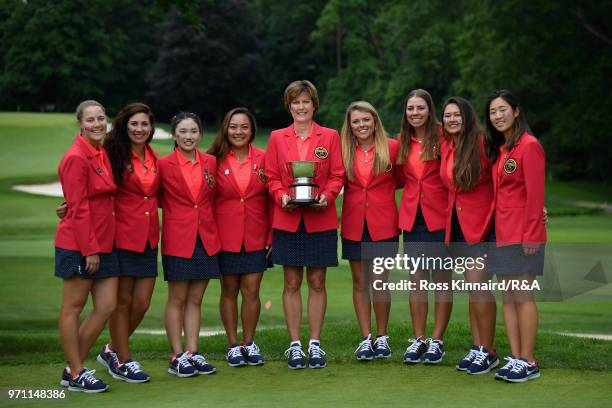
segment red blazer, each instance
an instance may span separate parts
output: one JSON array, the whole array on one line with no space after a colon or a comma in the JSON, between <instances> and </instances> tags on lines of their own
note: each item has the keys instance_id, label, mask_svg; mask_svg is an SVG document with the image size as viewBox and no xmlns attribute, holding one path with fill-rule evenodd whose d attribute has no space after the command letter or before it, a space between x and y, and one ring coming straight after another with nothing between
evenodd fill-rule
<instances>
[{"instance_id":1,"label":"red blazer","mask_svg":"<svg viewBox=\"0 0 612 408\"><path fill-rule=\"evenodd\" d=\"M265 167L269 191L274 201L274 207L272 228L293 232L297 230L303 216L306 232L319 232L338 228L338 219L335 204L336 198L343 186L344 169L342 160L340 139L338 134L335 130L323 127L313 122L313 138L310 151L305 159L320 162L320 166L314 182L319 185L321 194L325 194L329 205L324 210L317 210L310 208L298 208L290 212L281 208L281 197L285 194L289 194L289 187L293 180L285 166L287 162L299 160L299 155L292 130L293 126L273 131L269 140L265 163ZM321 146L328 153L326 158L320 158L315 155L315 150Z\"/></svg>"},{"instance_id":2,"label":"red blazer","mask_svg":"<svg viewBox=\"0 0 612 408\"><path fill-rule=\"evenodd\" d=\"M183 177L178 160L176 156L180 152L176 151L158 160L159 167L161 190L159 195L162 211L162 254L167 255L186 258L191 258L195 247L196 239L198 233L208 256L213 255L220 251L221 246L213 213L213 205L216 180L216 158L209 154L197 151L203 172L202 179L202 185L198 199L194 201L188 186Z\"/></svg>"},{"instance_id":3,"label":"red blazer","mask_svg":"<svg viewBox=\"0 0 612 408\"><path fill-rule=\"evenodd\" d=\"M488 240L490 224L494 209L494 200L493 181L491 175L492 165L484 150L484 142L481 138L480 149L480 159L481 173L476 185L471 191L457 191L453 183L449 179L446 171L452 144L450 139L443 138L441 144L441 153L440 176L442 183L448 188L448 203L446 213L446 227L445 242L450 244L451 234L451 227L454 205L456 208L458 220L466 242L472 244Z\"/></svg>"},{"instance_id":4,"label":"red blazer","mask_svg":"<svg viewBox=\"0 0 612 408\"><path fill-rule=\"evenodd\" d=\"M398 150L398 142L394 139L388 139L389 152L392 165L389 170L377 175L371 174L367 185L363 185L358 177L354 176L352 182L345 178L344 194L342 210L342 227L341 236L352 241L360 241L362 237L365 219L367 222L368 230L373 241L378 241L398 236L398 211L395 196L396 184L395 175Z\"/></svg>"},{"instance_id":5,"label":"red blazer","mask_svg":"<svg viewBox=\"0 0 612 408\"><path fill-rule=\"evenodd\" d=\"M112 252L115 232L115 217L113 196L116 189L113 179L111 166L107 154L101 146L104 163L110 174L105 175L85 145L86 141L78 134L76 139L60 161L58 172L65 200L68 205L67 214L60 222L57 228L55 240L55 246L59 248L78 251L84 256Z\"/></svg>"},{"instance_id":6,"label":"red blazer","mask_svg":"<svg viewBox=\"0 0 612 408\"><path fill-rule=\"evenodd\" d=\"M122 185L117 189L115 202L116 214L116 228L115 243L117 248L143 253L148 241L152 249L158 245L160 230L158 212L158 201L157 197L160 186L159 171L156 172L154 181L148 193L144 189L138 176L133 169L130 167L124 171ZM159 170L157 154L151 147L155 162L155 168Z\"/></svg>"},{"instance_id":7,"label":"red blazer","mask_svg":"<svg viewBox=\"0 0 612 408\"><path fill-rule=\"evenodd\" d=\"M446 211L448 196L448 190L443 184L440 178L440 159L425 162L425 166L421 179L417 179L408 161L401 166L399 178L404 181L403 186L404 190L402 195L399 212L399 226L402 230L411 231L413 227L416 216L418 206L420 205L427 227L430 232L444 229L446 224Z\"/></svg>"},{"instance_id":8,"label":"red blazer","mask_svg":"<svg viewBox=\"0 0 612 408\"><path fill-rule=\"evenodd\" d=\"M533 136L525 132L519 139L511 151L501 155L493 166L493 175L495 195L495 227L497 246L503 246L517 244L538 248L540 243L545 243L547 238L545 226L542 222L542 210L544 206L545 186L545 153L539 141ZM497 168L501 165L501 169Z\"/></svg>"},{"instance_id":9,"label":"red blazer","mask_svg":"<svg viewBox=\"0 0 612 408\"><path fill-rule=\"evenodd\" d=\"M249 153L252 172L249 183L243 195L237 184L230 165L226 158L220 160L217 169L217 190L214 205L214 212L223 251L234 252L240 252L243 244L246 252L263 250L267 243L270 230L269 209L269 199L264 171L265 151L252 146Z\"/></svg>"}]
</instances>

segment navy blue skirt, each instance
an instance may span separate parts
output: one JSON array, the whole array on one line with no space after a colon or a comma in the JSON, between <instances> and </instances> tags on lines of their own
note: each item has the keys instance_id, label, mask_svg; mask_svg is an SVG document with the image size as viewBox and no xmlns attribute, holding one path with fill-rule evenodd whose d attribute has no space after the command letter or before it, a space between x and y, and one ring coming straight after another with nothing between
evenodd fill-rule
<instances>
[{"instance_id":1,"label":"navy blue skirt","mask_svg":"<svg viewBox=\"0 0 612 408\"><path fill-rule=\"evenodd\" d=\"M311 233L306 232L303 220L302 219L296 233L275 229L273 231L272 262L277 265L304 267L302 266L320 268L334 266L338 266L337 251L337 229Z\"/></svg>"},{"instance_id":2,"label":"navy blue skirt","mask_svg":"<svg viewBox=\"0 0 612 408\"><path fill-rule=\"evenodd\" d=\"M136 252L117 248L117 251L120 269L120 276L139 278L150 277L157 277L158 273L157 265L158 247L151 249L149 242L147 242L144 252Z\"/></svg>"},{"instance_id":3,"label":"navy blue skirt","mask_svg":"<svg viewBox=\"0 0 612 408\"><path fill-rule=\"evenodd\" d=\"M221 275L238 275L243 274L264 272L268 266L267 250L254 251L250 252L246 252L243 245L240 253L222 251L219 255L219 263Z\"/></svg>"},{"instance_id":4,"label":"navy blue skirt","mask_svg":"<svg viewBox=\"0 0 612 408\"><path fill-rule=\"evenodd\" d=\"M372 240L368 230L367 221L364 221L364 227L361 239L361 241L355 241L343 238L342 239L342 259L357 261L371 260L378 257L393 258L397 255L398 249L399 237L394 237L377 241Z\"/></svg>"},{"instance_id":5,"label":"navy blue skirt","mask_svg":"<svg viewBox=\"0 0 612 408\"><path fill-rule=\"evenodd\" d=\"M421 256L430 257L444 257L448 256L447 248L444 242L445 234L445 229L430 232L427 228L427 226L419 204L412 231L403 231L404 249L404 253L412 257L417 257Z\"/></svg>"},{"instance_id":6,"label":"navy blue skirt","mask_svg":"<svg viewBox=\"0 0 612 408\"><path fill-rule=\"evenodd\" d=\"M120 276L120 269L116 250L115 249L110 253L100 253L100 262L99 269L95 274L90 274L85 271L86 260L80 251L69 250L55 247L55 276L64 279L68 279L75 275L77 275L84 279L94 279L94 280L112 277L116 277Z\"/></svg>"},{"instance_id":7,"label":"navy blue skirt","mask_svg":"<svg viewBox=\"0 0 612 408\"><path fill-rule=\"evenodd\" d=\"M528 256L524 254L521 244L498 247L495 245L496 240L495 233L493 230L488 248L487 266L490 273L505 276L529 274L535 276L539 276L543 275L545 254L545 244L541 244L538 250L535 254Z\"/></svg>"},{"instance_id":8,"label":"navy blue skirt","mask_svg":"<svg viewBox=\"0 0 612 408\"><path fill-rule=\"evenodd\" d=\"M460 225L455 207L453 207L453 212L451 230L450 245L448 249L452 257L456 258L461 257L469 257L471 258L484 257L487 251L487 242L471 244L466 242L465 238Z\"/></svg>"},{"instance_id":9,"label":"navy blue skirt","mask_svg":"<svg viewBox=\"0 0 612 408\"><path fill-rule=\"evenodd\" d=\"M220 277L218 254L210 256L207 254L198 234L193 254L191 258L185 258L166 255L162 255L162 261L165 281L203 280L214 279L219 279Z\"/></svg>"}]
</instances>

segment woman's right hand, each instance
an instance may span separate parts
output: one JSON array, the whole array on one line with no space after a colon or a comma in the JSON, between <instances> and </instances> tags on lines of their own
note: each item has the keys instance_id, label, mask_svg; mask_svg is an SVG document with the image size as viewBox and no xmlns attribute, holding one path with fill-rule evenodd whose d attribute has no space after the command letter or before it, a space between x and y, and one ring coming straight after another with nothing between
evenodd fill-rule
<instances>
[{"instance_id":1,"label":"woman's right hand","mask_svg":"<svg viewBox=\"0 0 612 408\"><path fill-rule=\"evenodd\" d=\"M281 206L284 210L289 211L294 211L297 206L293 204L289 204L290 198L290 196L286 194L282 196L281 201Z\"/></svg>"},{"instance_id":2,"label":"woman's right hand","mask_svg":"<svg viewBox=\"0 0 612 408\"><path fill-rule=\"evenodd\" d=\"M62 219L67 215L68 207L67 202L64 201L64 202L59 205L56 209L56 214L58 217L58 218Z\"/></svg>"},{"instance_id":3,"label":"woman's right hand","mask_svg":"<svg viewBox=\"0 0 612 408\"><path fill-rule=\"evenodd\" d=\"M98 254L93 254L95 255L86 256L86 262L85 269L86 273L91 274L92 274L96 273L99 269L100 262L100 258Z\"/></svg>"}]
</instances>

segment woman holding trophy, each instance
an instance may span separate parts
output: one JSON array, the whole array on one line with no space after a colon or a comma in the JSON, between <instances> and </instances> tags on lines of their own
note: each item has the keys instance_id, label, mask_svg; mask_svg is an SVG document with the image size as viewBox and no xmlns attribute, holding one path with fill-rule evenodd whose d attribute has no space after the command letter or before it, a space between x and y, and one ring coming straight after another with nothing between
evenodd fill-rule
<instances>
[{"instance_id":1,"label":"woman holding trophy","mask_svg":"<svg viewBox=\"0 0 612 408\"><path fill-rule=\"evenodd\" d=\"M305 79L290 83L284 93L284 103L293 119L293 124L286 128L273 131L270 136L265 164L268 187L274 201L272 253L273 263L283 265L284 275L283 301L285 317L291 341L286 353L289 369L300 369L306 367L306 357L300 341L300 326L302 311L302 300L300 290L305 266L309 291L307 304L310 339L308 349L308 364L310 368L321 368L326 366L325 353L320 345L320 335L326 309L327 297L325 286L326 267L337 265L337 234L338 222L335 200L343 185L344 168L342 160L340 137L335 130L323 127L313 121L313 116L319 106L318 93L313 84Z\"/></svg>"}]
</instances>

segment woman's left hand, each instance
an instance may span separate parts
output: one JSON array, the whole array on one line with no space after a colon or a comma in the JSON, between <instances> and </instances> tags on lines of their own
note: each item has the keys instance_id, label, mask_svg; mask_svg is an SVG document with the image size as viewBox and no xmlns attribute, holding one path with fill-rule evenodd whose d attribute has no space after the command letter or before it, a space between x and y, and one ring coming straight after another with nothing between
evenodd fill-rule
<instances>
[{"instance_id":1,"label":"woman's left hand","mask_svg":"<svg viewBox=\"0 0 612 408\"><path fill-rule=\"evenodd\" d=\"M317 203L312 205L312 207L316 209L321 210L325 209L328 205L327 199L325 195L323 194L321 194Z\"/></svg>"},{"instance_id":2,"label":"woman's left hand","mask_svg":"<svg viewBox=\"0 0 612 408\"><path fill-rule=\"evenodd\" d=\"M546 207L544 207L543 210L543 224L546 225L547 225L549 220L548 215L548 213Z\"/></svg>"},{"instance_id":3,"label":"woman's left hand","mask_svg":"<svg viewBox=\"0 0 612 408\"><path fill-rule=\"evenodd\" d=\"M538 250L538 248L529 247L524 245L523 246L523 252L525 256L530 256L535 254Z\"/></svg>"}]
</instances>

